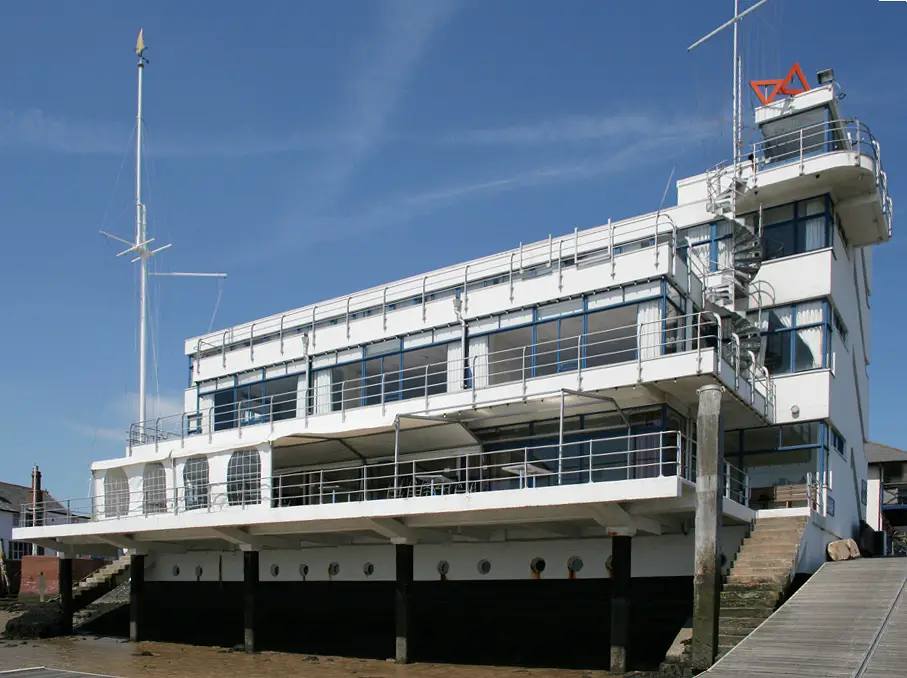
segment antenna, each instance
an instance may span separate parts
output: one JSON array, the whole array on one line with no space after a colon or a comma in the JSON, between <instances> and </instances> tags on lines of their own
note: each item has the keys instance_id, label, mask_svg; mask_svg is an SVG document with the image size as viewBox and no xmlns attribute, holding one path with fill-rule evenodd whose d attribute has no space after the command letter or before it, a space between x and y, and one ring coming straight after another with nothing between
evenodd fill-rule
<instances>
[{"instance_id":1,"label":"antenna","mask_svg":"<svg viewBox=\"0 0 907 678\"><path fill-rule=\"evenodd\" d=\"M741 136L742 128L740 122L741 102L740 89L740 58L738 52L738 25L743 18L767 2L769 0L760 0L755 4L741 13L739 9L739 0L734 0L734 17L688 47L688 52L697 47L716 35L729 26L733 26L733 60L732 64L733 78L733 149L732 158L733 168L731 196L733 212L736 216L736 190L737 162L742 144Z\"/></svg>"},{"instance_id":2,"label":"antenna","mask_svg":"<svg viewBox=\"0 0 907 678\"><path fill-rule=\"evenodd\" d=\"M141 187L142 132L143 118L142 114L143 74L144 68L148 61L144 55L145 47L142 28L138 35L135 51L138 58L138 85L136 127L136 141L135 198L136 211L135 224L135 240L132 242L100 230L101 235L128 246L115 256L119 257L129 254L136 254L131 263L140 263L139 326L139 420L140 434L144 432L146 418L147 366L147 334L148 322L147 313L148 305L147 284L149 275L167 275L174 276L227 278L225 273L148 273L148 261L158 253L171 247L171 243L152 249L148 247L156 239L147 237L147 210L141 199Z\"/></svg>"}]
</instances>

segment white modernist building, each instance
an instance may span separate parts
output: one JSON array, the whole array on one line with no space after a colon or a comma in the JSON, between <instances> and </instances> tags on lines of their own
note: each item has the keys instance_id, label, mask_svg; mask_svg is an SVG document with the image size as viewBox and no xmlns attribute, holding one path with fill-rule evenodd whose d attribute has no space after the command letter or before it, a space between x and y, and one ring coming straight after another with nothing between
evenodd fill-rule
<instances>
[{"instance_id":1,"label":"white modernist building","mask_svg":"<svg viewBox=\"0 0 907 678\"><path fill-rule=\"evenodd\" d=\"M654 213L609 223L187 340L189 379L183 414L132 425L125 457L93 463L94 493L81 507L90 522L17 529L14 537L81 554L123 548L144 556L144 588L146 636L206 638L214 616L242 634L241 608L267 609L263 623L310 630L296 634L294 646L307 651L326 626L349 636L383 629L374 611L412 597L418 647L438 646L436 635L453 633L504 649L501 627L525 625L554 634L516 652L528 661L564 640L600 636L595 587L609 578L613 540L632 537L633 594L650 633L663 622L668 643L692 605L697 389L710 383L723 387L724 460L723 548L729 564L756 516L793 515L809 517L796 568L809 574L823 562L826 542L852 536L867 518L867 464L872 246L890 239L892 212L878 144L864 124L842 117L832 83L756 109L760 137L734 162L677 182L677 204Z\"/></svg>"}]
</instances>

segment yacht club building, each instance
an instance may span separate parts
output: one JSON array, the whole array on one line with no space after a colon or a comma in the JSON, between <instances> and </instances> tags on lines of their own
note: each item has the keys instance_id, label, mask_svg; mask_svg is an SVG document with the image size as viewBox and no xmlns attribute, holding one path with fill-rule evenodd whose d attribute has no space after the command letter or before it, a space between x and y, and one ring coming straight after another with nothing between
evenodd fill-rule
<instances>
[{"instance_id":1,"label":"yacht club building","mask_svg":"<svg viewBox=\"0 0 907 678\"><path fill-rule=\"evenodd\" d=\"M629 655L659 660L691 611L698 389L719 385L724 431L722 547L729 570L756 518L799 517L806 524L791 562L792 574L813 572L824 560L827 542L852 536L867 519L867 472L872 246L890 239L892 210L879 144L864 124L843 117L832 82L756 109L759 137L737 161L676 182L677 204L649 214L618 220L186 340L188 383L181 415L132 424L123 457L93 463L94 495L71 508L91 517L89 522L17 528L13 538L38 542L57 551L102 554L125 548L133 555L133 633L141 637L369 655L444 660L457 645L460 659L546 663L569 648L577 664L606 666L615 586L629 591Z\"/></svg>"}]
</instances>

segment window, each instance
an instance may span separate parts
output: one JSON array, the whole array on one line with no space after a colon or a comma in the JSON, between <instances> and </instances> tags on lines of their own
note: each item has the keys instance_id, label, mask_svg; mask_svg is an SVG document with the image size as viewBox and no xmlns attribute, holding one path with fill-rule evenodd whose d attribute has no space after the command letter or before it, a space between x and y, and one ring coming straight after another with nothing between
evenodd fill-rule
<instances>
[{"instance_id":1,"label":"window","mask_svg":"<svg viewBox=\"0 0 907 678\"><path fill-rule=\"evenodd\" d=\"M125 472L122 468L109 469L105 474L104 479L104 514L106 518L111 518L124 516L128 514L130 501L128 481Z\"/></svg>"},{"instance_id":2,"label":"window","mask_svg":"<svg viewBox=\"0 0 907 678\"><path fill-rule=\"evenodd\" d=\"M714 223L688 228L680 232L678 254L683 261L688 263L690 256L698 262L698 267L694 263L694 271L704 267L707 272L715 272L733 267L733 256L732 225L728 223Z\"/></svg>"},{"instance_id":3,"label":"window","mask_svg":"<svg viewBox=\"0 0 907 678\"><path fill-rule=\"evenodd\" d=\"M827 301L815 301L795 305L765 309L750 314L750 320L759 324L764 338L764 364L771 374L786 374L827 367L827 348L826 339L829 329L828 324Z\"/></svg>"},{"instance_id":4,"label":"window","mask_svg":"<svg viewBox=\"0 0 907 678\"><path fill-rule=\"evenodd\" d=\"M8 552L7 557L11 560L22 560L23 556L32 554L32 545L30 542L16 541L10 541L8 547Z\"/></svg>"},{"instance_id":5,"label":"window","mask_svg":"<svg viewBox=\"0 0 907 678\"><path fill-rule=\"evenodd\" d=\"M764 210L762 214L763 249L763 260L768 261L825 248L830 246L831 218L831 202L827 195ZM756 232L759 228L759 214L755 213L745 216L747 225Z\"/></svg>"},{"instance_id":6,"label":"window","mask_svg":"<svg viewBox=\"0 0 907 678\"><path fill-rule=\"evenodd\" d=\"M189 457L184 464L183 477L185 510L208 508L210 491L209 480L209 467L207 457L203 456Z\"/></svg>"},{"instance_id":7,"label":"window","mask_svg":"<svg viewBox=\"0 0 907 678\"><path fill-rule=\"evenodd\" d=\"M158 462L146 464L143 473L143 509L145 514L160 513L165 513L167 509L166 504L166 486L165 471L163 465Z\"/></svg>"},{"instance_id":8,"label":"window","mask_svg":"<svg viewBox=\"0 0 907 678\"><path fill-rule=\"evenodd\" d=\"M832 309L833 313L833 326L835 331L838 332L842 342L846 342L847 334L847 329L840 315L836 309Z\"/></svg>"},{"instance_id":9,"label":"window","mask_svg":"<svg viewBox=\"0 0 907 678\"><path fill-rule=\"evenodd\" d=\"M227 497L229 506L240 505L259 504L261 497L261 481L260 458L258 451L254 450L241 450L233 453L228 463L227 476Z\"/></svg>"},{"instance_id":10,"label":"window","mask_svg":"<svg viewBox=\"0 0 907 678\"><path fill-rule=\"evenodd\" d=\"M845 458L845 441L841 434L834 429L830 429L831 433L831 447L843 457Z\"/></svg>"}]
</instances>

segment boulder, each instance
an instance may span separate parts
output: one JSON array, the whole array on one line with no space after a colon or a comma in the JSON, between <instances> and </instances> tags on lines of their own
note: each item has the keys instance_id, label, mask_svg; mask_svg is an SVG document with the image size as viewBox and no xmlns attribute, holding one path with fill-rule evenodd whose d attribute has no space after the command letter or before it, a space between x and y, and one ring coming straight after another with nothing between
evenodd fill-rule
<instances>
[{"instance_id":1,"label":"boulder","mask_svg":"<svg viewBox=\"0 0 907 678\"><path fill-rule=\"evenodd\" d=\"M828 559L834 562L850 560L861 557L859 548L854 539L846 539L832 542L828 544L827 549Z\"/></svg>"}]
</instances>

